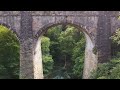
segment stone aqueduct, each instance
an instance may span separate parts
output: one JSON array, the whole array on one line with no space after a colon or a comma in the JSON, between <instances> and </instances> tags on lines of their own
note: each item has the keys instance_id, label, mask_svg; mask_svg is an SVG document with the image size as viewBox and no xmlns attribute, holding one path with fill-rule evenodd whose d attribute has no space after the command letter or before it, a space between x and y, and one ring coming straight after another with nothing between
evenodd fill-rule
<instances>
[{"instance_id":1,"label":"stone aqueduct","mask_svg":"<svg viewBox=\"0 0 120 90\"><path fill-rule=\"evenodd\" d=\"M84 66L83 77L84 79L88 79L90 75L90 72L97 67L97 63L102 63L108 61L111 55L111 46L109 37L114 33L116 29L120 27L120 22L117 18L120 12L116 11L0 11L0 24L6 26L16 34L19 40L20 44L20 78L23 79L44 79L43 75L42 58L40 39L37 38L41 37L50 27L61 24L69 24L74 26L78 28L85 34L86 42L85 57Z\"/></svg>"}]
</instances>

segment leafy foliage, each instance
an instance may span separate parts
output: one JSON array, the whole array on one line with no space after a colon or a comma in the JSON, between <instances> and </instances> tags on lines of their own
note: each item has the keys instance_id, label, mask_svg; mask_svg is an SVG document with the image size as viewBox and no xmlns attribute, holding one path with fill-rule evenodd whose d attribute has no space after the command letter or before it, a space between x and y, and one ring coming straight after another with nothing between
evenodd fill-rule
<instances>
[{"instance_id":1,"label":"leafy foliage","mask_svg":"<svg viewBox=\"0 0 120 90\"><path fill-rule=\"evenodd\" d=\"M64 29L62 25L61 25L54 27L50 28L46 34L45 35L50 41L50 45L49 49L50 51L50 55L52 55L53 61L54 63L52 67L53 67L51 72L48 74L49 78L57 79L55 78L63 79L78 78L82 78L83 65L84 61L85 42L85 40L84 36L79 30L72 26L67 25L67 27L66 25ZM47 67L49 67L48 65Z\"/></svg>"},{"instance_id":2,"label":"leafy foliage","mask_svg":"<svg viewBox=\"0 0 120 90\"><path fill-rule=\"evenodd\" d=\"M112 60L109 62L101 64L99 64L97 70L92 72L91 78L94 79L120 79L120 51L119 53L120 48L119 50L120 44L120 30L117 30L115 34L111 37L112 41Z\"/></svg>"},{"instance_id":3,"label":"leafy foliage","mask_svg":"<svg viewBox=\"0 0 120 90\"><path fill-rule=\"evenodd\" d=\"M113 41L114 42L118 44L120 44L120 29L118 29L118 31L117 29L115 33L111 38Z\"/></svg>"},{"instance_id":4,"label":"leafy foliage","mask_svg":"<svg viewBox=\"0 0 120 90\"><path fill-rule=\"evenodd\" d=\"M72 60L74 61L74 65L73 70L74 78L82 78L83 70L83 66L84 60L85 54L84 56L85 52L85 38L84 37L80 37L82 38L78 41L80 42L77 42L73 50Z\"/></svg>"},{"instance_id":5,"label":"leafy foliage","mask_svg":"<svg viewBox=\"0 0 120 90\"><path fill-rule=\"evenodd\" d=\"M3 26L0 26L0 77L1 79L5 78L12 79L12 78L16 79L17 78L18 80L19 76L19 49L20 49L19 45L19 41L18 41L16 36L9 30L7 30L9 29Z\"/></svg>"},{"instance_id":6,"label":"leafy foliage","mask_svg":"<svg viewBox=\"0 0 120 90\"><path fill-rule=\"evenodd\" d=\"M117 59L112 59L111 61L107 63L101 64L98 65L98 69L97 70L92 72L91 78L94 79L120 79L120 58L115 58Z\"/></svg>"},{"instance_id":7,"label":"leafy foliage","mask_svg":"<svg viewBox=\"0 0 120 90\"><path fill-rule=\"evenodd\" d=\"M49 52L50 52L49 45L50 47L50 39L44 36L41 38L41 44L42 52L43 56L42 54L43 64L43 71L45 75L45 78L47 74L48 75L51 71L53 68L53 61L52 57Z\"/></svg>"},{"instance_id":8,"label":"leafy foliage","mask_svg":"<svg viewBox=\"0 0 120 90\"><path fill-rule=\"evenodd\" d=\"M79 30L72 26L67 25L64 29L62 25L61 25L54 27L50 28L46 34L41 38L41 43L43 64L43 69L45 78L62 79L78 78L82 78L83 65L84 61L85 40L84 36ZM6 27L0 26L0 78L11 79L18 79L19 77L19 58L20 60L19 53L20 48L19 46L19 42L14 34L9 30Z\"/></svg>"}]
</instances>

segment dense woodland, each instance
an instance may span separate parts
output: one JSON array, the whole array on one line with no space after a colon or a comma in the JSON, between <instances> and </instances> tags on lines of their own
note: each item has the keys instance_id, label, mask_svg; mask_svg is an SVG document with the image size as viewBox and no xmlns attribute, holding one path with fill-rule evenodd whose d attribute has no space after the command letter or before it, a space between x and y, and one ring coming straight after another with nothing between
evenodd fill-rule
<instances>
[{"instance_id":1,"label":"dense woodland","mask_svg":"<svg viewBox=\"0 0 120 90\"><path fill-rule=\"evenodd\" d=\"M47 33L42 37L42 47L43 61L43 65L45 78L62 78L66 79L75 78L82 78L83 67L84 59L85 45L85 41L84 34L80 32L77 28L67 25L68 26L60 25L49 29Z\"/></svg>"},{"instance_id":2,"label":"dense woodland","mask_svg":"<svg viewBox=\"0 0 120 90\"><path fill-rule=\"evenodd\" d=\"M83 33L78 29L72 26L68 25L59 25L48 29L47 31L41 38L42 57L43 61L43 68L44 78L47 79L82 79L84 62L85 46L85 38ZM19 41L14 33L7 28L1 25L0 28L0 79L19 79L20 55L20 48ZM120 30L117 30L115 34L114 35L110 37L112 46L112 57L110 61L110 62L99 64L98 63L98 67L96 71L91 72L91 79L120 79Z\"/></svg>"}]
</instances>

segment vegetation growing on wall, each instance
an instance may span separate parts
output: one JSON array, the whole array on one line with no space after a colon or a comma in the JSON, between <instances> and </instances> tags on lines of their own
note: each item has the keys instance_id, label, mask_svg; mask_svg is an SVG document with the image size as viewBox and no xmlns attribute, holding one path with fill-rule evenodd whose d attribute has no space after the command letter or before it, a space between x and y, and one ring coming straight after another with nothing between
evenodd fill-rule
<instances>
[{"instance_id":1,"label":"vegetation growing on wall","mask_svg":"<svg viewBox=\"0 0 120 90\"><path fill-rule=\"evenodd\" d=\"M92 72L91 78L94 79L120 79L120 30L119 28L113 36L111 36L112 42L112 57L111 61L106 63L100 64L98 65L98 69L97 70Z\"/></svg>"}]
</instances>

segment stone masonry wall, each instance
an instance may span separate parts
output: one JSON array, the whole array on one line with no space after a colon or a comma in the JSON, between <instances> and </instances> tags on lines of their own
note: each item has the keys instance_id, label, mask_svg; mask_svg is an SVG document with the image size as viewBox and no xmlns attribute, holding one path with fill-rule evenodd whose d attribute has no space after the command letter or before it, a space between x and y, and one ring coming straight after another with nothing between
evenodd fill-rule
<instances>
[{"instance_id":1,"label":"stone masonry wall","mask_svg":"<svg viewBox=\"0 0 120 90\"><path fill-rule=\"evenodd\" d=\"M111 42L110 38L111 34L111 22L110 18L109 14L110 16L109 12L105 11L101 11L100 13L99 11L99 16L100 14L98 21L97 34L96 39L96 43L98 54L98 63L103 63L109 61L111 57Z\"/></svg>"},{"instance_id":2,"label":"stone masonry wall","mask_svg":"<svg viewBox=\"0 0 120 90\"><path fill-rule=\"evenodd\" d=\"M32 24L32 17L29 12L26 12L22 11L21 14L21 23L20 38L20 78L23 79L33 79L34 77L34 73L33 58L33 39Z\"/></svg>"},{"instance_id":3,"label":"stone masonry wall","mask_svg":"<svg viewBox=\"0 0 120 90\"><path fill-rule=\"evenodd\" d=\"M118 14L118 12L113 11L109 12L111 11L0 11L0 24L5 26L9 28L11 30L16 33L20 42L20 78L25 79L38 79L43 78L43 74L42 65L41 52L37 50L42 48L36 46L39 46L40 41L37 41L40 36L49 28L58 24L64 24L62 23L69 24L82 29L86 36L87 43L86 48L86 55L88 55L85 60L84 78L89 78L90 74L90 71L92 71L92 69L96 68L97 62L96 56L93 54L92 49L95 45L97 48L98 62L101 63L109 61L111 54L111 45L109 37L110 37L111 33L113 33L116 29L116 28L120 27L120 21L115 18ZM40 59L40 61L38 61L39 59L37 57L41 58ZM91 54L88 53L90 52ZM92 57L87 57L90 56ZM40 63L40 67L39 65Z\"/></svg>"}]
</instances>

